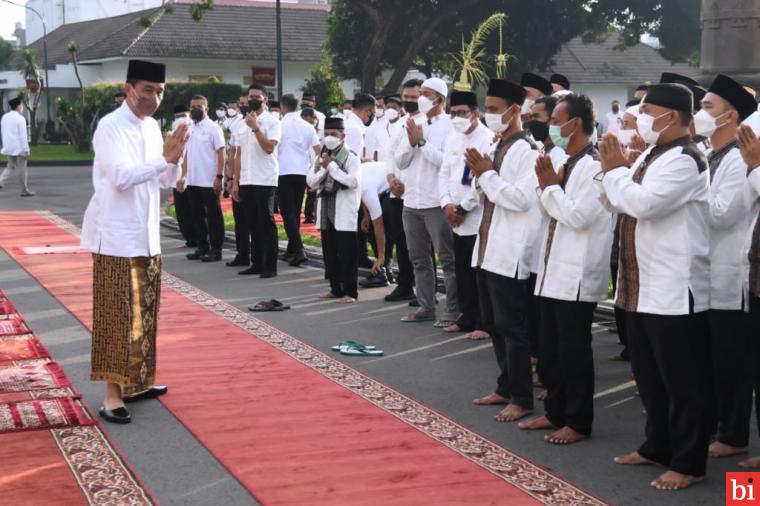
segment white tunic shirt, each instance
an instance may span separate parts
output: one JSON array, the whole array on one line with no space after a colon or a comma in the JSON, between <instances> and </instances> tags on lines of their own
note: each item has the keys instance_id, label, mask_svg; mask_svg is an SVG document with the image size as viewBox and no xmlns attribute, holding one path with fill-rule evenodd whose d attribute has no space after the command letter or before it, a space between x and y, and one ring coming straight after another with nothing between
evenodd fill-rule
<instances>
[{"instance_id":1,"label":"white tunic shirt","mask_svg":"<svg viewBox=\"0 0 760 506\"><path fill-rule=\"evenodd\" d=\"M443 162L443 154L446 140L450 132L453 131L450 117L446 114L442 113L428 121L423 114L420 121L422 121L423 137L427 143L421 147L411 147L405 132L395 155L395 161L401 171L407 171L405 185L404 206L414 209L428 209L440 206L440 187L436 188L438 181L438 175Z\"/></svg>"},{"instance_id":2,"label":"white tunic shirt","mask_svg":"<svg viewBox=\"0 0 760 506\"><path fill-rule=\"evenodd\" d=\"M721 310L742 310L746 308L743 290L749 275L747 262L742 258L742 251L750 223L755 216L750 215L750 207L747 197L748 188L747 175L747 167L741 156L739 149L735 147L726 153L711 180L708 194L710 219L710 308Z\"/></svg>"},{"instance_id":3,"label":"white tunic shirt","mask_svg":"<svg viewBox=\"0 0 760 506\"><path fill-rule=\"evenodd\" d=\"M527 279L530 275L541 217L541 213L538 207L536 189L538 183L535 171L535 165L538 153L525 139L517 139L504 157L499 173L493 170L485 173L475 180L475 187L495 205L489 231L482 268L493 273L517 279ZM480 239L480 233L473 251L472 267L477 267Z\"/></svg>"},{"instance_id":4,"label":"white tunic shirt","mask_svg":"<svg viewBox=\"0 0 760 506\"><path fill-rule=\"evenodd\" d=\"M545 260L541 255L542 248L549 221L549 218L546 212L542 212L541 220L537 237L538 242L534 250L534 255L531 269L531 273L538 273L540 264ZM552 146L547 154L546 147L543 143L541 149L544 155L548 155L551 159L554 170L558 172L568 157L565 151L557 146Z\"/></svg>"},{"instance_id":5,"label":"white tunic shirt","mask_svg":"<svg viewBox=\"0 0 760 506\"><path fill-rule=\"evenodd\" d=\"M612 213L602 205L598 186L592 178L601 170L599 162L594 160L591 155L587 154L575 163L564 189L559 185L551 185L540 192L540 205L549 218L557 221L551 243L548 259L546 255L549 226L544 229L541 244L535 294L545 297L568 301L598 302L607 299L610 274L610 258L613 235L613 222Z\"/></svg>"},{"instance_id":6,"label":"white tunic shirt","mask_svg":"<svg viewBox=\"0 0 760 506\"><path fill-rule=\"evenodd\" d=\"M120 257L145 257L160 254L160 188L169 188L175 184L180 175L178 166L167 163L163 156L163 139L157 121L151 117L139 119L125 103L117 109L100 120L93 138L95 156L93 164L93 183L95 192L90 201L84 216L81 238L81 245L94 253Z\"/></svg>"},{"instance_id":7,"label":"white tunic shirt","mask_svg":"<svg viewBox=\"0 0 760 506\"><path fill-rule=\"evenodd\" d=\"M361 184L362 172L360 168L361 163L356 153L350 152L345 164L346 171L341 170L337 163L333 161L325 168L321 166L319 156L314 162L307 175L307 184L312 190L317 190L322 182L329 173L336 182L340 183L346 187L337 190L336 197L335 222L334 224L336 231L343 231L356 232L358 223L358 215L361 199ZM322 209L322 199L319 198L317 208L317 228L321 229Z\"/></svg>"},{"instance_id":8,"label":"white tunic shirt","mask_svg":"<svg viewBox=\"0 0 760 506\"><path fill-rule=\"evenodd\" d=\"M313 146L318 145L319 141L315 128L300 117L300 112L292 112L285 115L281 122L281 139L278 147L279 175L295 175L306 176L310 163L310 156L313 152Z\"/></svg>"},{"instance_id":9,"label":"white tunic shirt","mask_svg":"<svg viewBox=\"0 0 760 506\"><path fill-rule=\"evenodd\" d=\"M379 195L389 190L389 184L387 180L385 162L367 162L361 164L361 193L362 203L367 207L371 220L379 218L382 214L382 209Z\"/></svg>"},{"instance_id":10,"label":"white tunic shirt","mask_svg":"<svg viewBox=\"0 0 760 506\"><path fill-rule=\"evenodd\" d=\"M460 225L454 228L453 232L460 236L469 236L477 234L482 214L482 208L478 199L472 200L477 194L473 191L472 184L473 177L465 163L464 156L466 148L473 148L482 153L489 153L493 151L492 147L494 135L486 126L479 122L471 134L463 134L452 130L446 141L441 169L439 173L440 204L443 209L449 204L460 205L468 211ZM464 201L473 201L466 205Z\"/></svg>"},{"instance_id":11,"label":"white tunic shirt","mask_svg":"<svg viewBox=\"0 0 760 506\"><path fill-rule=\"evenodd\" d=\"M606 198L616 211L637 219L635 234L635 251L639 274L639 284L637 312L665 315L689 315L689 295L693 296L694 312L706 311L709 307L710 284L709 239L708 169L699 174L697 162L678 145L666 151L650 164L641 184L635 183L632 178L636 170L653 148L648 148L637 160L632 168L619 167L604 174L602 185ZM622 265L618 277L622 276Z\"/></svg>"},{"instance_id":12,"label":"white tunic shirt","mask_svg":"<svg viewBox=\"0 0 760 506\"><path fill-rule=\"evenodd\" d=\"M364 154L365 141L364 136L367 128L356 114L352 112L348 112L344 119L345 137L345 141L349 148L361 158Z\"/></svg>"},{"instance_id":13,"label":"white tunic shirt","mask_svg":"<svg viewBox=\"0 0 760 506\"><path fill-rule=\"evenodd\" d=\"M207 117L197 123L193 123L189 128L190 137L187 143L185 156L187 165L186 185L200 187L212 188L217 175L217 151L225 146L224 133L218 124Z\"/></svg>"},{"instance_id":14,"label":"white tunic shirt","mask_svg":"<svg viewBox=\"0 0 760 506\"><path fill-rule=\"evenodd\" d=\"M2 149L0 153L9 156L19 156L29 152L26 118L17 111L11 110L2 116L0 123L0 129L2 132Z\"/></svg>"},{"instance_id":15,"label":"white tunic shirt","mask_svg":"<svg viewBox=\"0 0 760 506\"><path fill-rule=\"evenodd\" d=\"M741 255L744 271L748 273L744 278L744 286L745 300L749 299L749 271L750 267L749 260L749 255L752 244L753 234L760 212L760 167L751 171L747 178L748 183L747 187L746 196L749 211L750 223L742 249ZM760 296L760 294L755 294L756 296Z\"/></svg>"},{"instance_id":16,"label":"white tunic shirt","mask_svg":"<svg viewBox=\"0 0 760 506\"><path fill-rule=\"evenodd\" d=\"M269 154L264 151L251 128L244 121L239 124L235 142L240 148L240 176L239 185L277 186L279 173L278 152L277 147ZM258 115L258 127L266 138L279 143L281 136L281 121L268 112Z\"/></svg>"},{"instance_id":17,"label":"white tunic shirt","mask_svg":"<svg viewBox=\"0 0 760 506\"><path fill-rule=\"evenodd\" d=\"M408 142L406 132L405 126L408 116L403 116L394 123L390 123L388 132L389 136L389 140L381 149L379 159L386 161L386 175L393 175L401 182L405 184L407 171L400 171L395 159L395 155L402 142ZM424 115L417 113L414 117L416 122L421 125L424 120ZM390 198L399 198L392 194Z\"/></svg>"}]
</instances>

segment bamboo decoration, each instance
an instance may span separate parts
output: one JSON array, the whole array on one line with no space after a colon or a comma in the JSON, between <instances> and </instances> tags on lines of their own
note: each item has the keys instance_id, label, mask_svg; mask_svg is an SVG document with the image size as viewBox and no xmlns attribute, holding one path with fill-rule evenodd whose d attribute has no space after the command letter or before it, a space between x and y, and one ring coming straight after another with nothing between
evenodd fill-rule
<instances>
[{"instance_id":1,"label":"bamboo decoration","mask_svg":"<svg viewBox=\"0 0 760 506\"><path fill-rule=\"evenodd\" d=\"M479 25L473 33L470 42L466 43L463 35L461 51L452 55L456 68L461 69L459 78L454 84L454 89L458 91L472 91L473 87L486 81L488 77L485 70L486 51L484 46L488 35L498 26L500 33L500 53L497 57L497 74L499 70L498 61L502 57L504 72L506 68L507 55L502 53L501 42L502 27L507 15L503 13L495 13Z\"/></svg>"}]
</instances>

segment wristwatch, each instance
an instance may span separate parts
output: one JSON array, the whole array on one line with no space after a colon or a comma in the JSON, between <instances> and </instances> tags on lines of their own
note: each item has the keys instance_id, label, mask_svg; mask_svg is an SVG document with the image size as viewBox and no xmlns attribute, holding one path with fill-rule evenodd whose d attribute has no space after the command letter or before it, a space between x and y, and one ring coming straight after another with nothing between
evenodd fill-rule
<instances>
[{"instance_id":1,"label":"wristwatch","mask_svg":"<svg viewBox=\"0 0 760 506\"><path fill-rule=\"evenodd\" d=\"M422 140L421 138L415 146L420 148L426 145L426 141L424 138Z\"/></svg>"},{"instance_id":2,"label":"wristwatch","mask_svg":"<svg viewBox=\"0 0 760 506\"><path fill-rule=\"evenodd\" d=\"M255 133L259 132L260 128L259 130L259 127L255 127L257 128L253 128L251 129L253 133Z\"/></svg>"}]
</instances>

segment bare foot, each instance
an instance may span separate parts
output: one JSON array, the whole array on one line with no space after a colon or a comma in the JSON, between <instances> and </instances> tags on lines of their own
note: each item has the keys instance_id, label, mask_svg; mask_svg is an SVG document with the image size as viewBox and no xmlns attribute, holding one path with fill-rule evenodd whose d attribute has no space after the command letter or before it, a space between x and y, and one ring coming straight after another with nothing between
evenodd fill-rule
<instances>
[{"instance_id":1,"label":"bare foot","mask_svg":"<svg viewBox=\"0 0 760 506\"><path fill-rule=\"evenodd\" d=\"M588 438L588 436L578 432L569 427L566 426L548 435L544 436L544 441L552 444L563 445L569 445L583 440Z\"/></svg>"},{"instance_id":2,"label":"bare foot","mask_svg":"<svg viewBox=\"0 0 760 506\"><path fill-rule=\"evenodd\" d=\"M510 403L495 417L496 421L503 422L509 422L516 421L520 419L530 415L534 413L533 409L528 409L512 403Z\"/></svg>"},{"instance_id":3,"label":"bare foot","mask_svg":"<svg viewBox=\"0 0 760 506\"><path fill-rule=\"evenodd\" d=\"M543 388L544 386L540 379L536 378L535 378L533 382L533 386L536 388Z\"/></svg>"},{"instance_id":4,"label":"bare foot","mask_svg":"<svg viewBox=\"0 0 760 506\"><path fill-rule=\"evenodd\" d=\"M344 296L337 302L345 304L357 303L357 299L354 298L349 296Z\"/></svg>"},{"instance_id":5,"label":"bare foot","mask_svg":"<svg viewBox=\"0 0 760 506\"><path fill-rule=\"evenodd\" d=\"M736 455L747 452L747 447L735 447L718 441L714 441L709 447L709 457L714 458L721 458L728 457Z\"/></svg>"},{"instance_id":6,"label":"bare foot","mask_svg":"<svg viewBox=\"0 0 760 506\"><path fill-rule=\"evenodd\" d=\"M647 459L642 456L637 452L631 452L631 453L620 456L614 458L614 462L618 464L627 465L651 465L656 463Z\"/></svg>"},{"instance_id":7,"label":"bare foot","mask_svg":"<svg viewBox=\"0 0 760 506\"><path fill-rule=\"evenodd\" d=\"M554 430L559 429L551 423L546 416L541 416L527 421L520 422L518 425L518 428L524 430Z\"/></svg>"},{"instance_id":8,"label":"bare foot","mask_svg":"<svg viewBox=\"0 0 760 506\"><path fill-rule=\"evenodd\" d=\"M340 298L331 292L329 291L328 291L320 295L320 299L335 299Z\"/></svg>"},{"instance_id":9,"label":"bare foot","mask_svg":"<svg viewBox=\"0 0 760 506\"><path fill-rule=\"evenodd\" d=\"M760 457L754 457L738 462L738 466L743 468L756 469L760 468Z\"/></svg>"},{"instance_id":10,"label":"bare foot","mask_svg":"<svg viewBox=\"0 0 760 506\"><path fill-rule=\"evenodd\" d=\"M481 330L476 330L470 333L469 333L464 336L465 339L474 340L482 340L489 339L490 335L486 332Z\"/></svg>"},{"instance_id":11,"label":"bare foot","mask_svg":"<svg viewBox=\"0 0 760 506\"><path fill-rule=\"evenodd\" d=\"M548 395L548 391L547 390L543 390L538 394L537 399L541 401L547 400L546 399Z\"/></svg>"},{"instance_id":12,"label":"bare foot","mask_svg":"<svg viewBox=\"0 0 760 506\"><path fill-rule=\"evenodd\" d=\"M444 329L444 332L449 333L456 333L463 332L463 331L458 324L454 323Z\"/></svg>"},{"instance_id":13,"label":"bare foot","mask_svg":"<svg viewBox=\"0 0 760 506\"><path fill-rule=\"evenodd\" d=\"M509 403L509 399L495 393L493 393L473 401L473 404L482 406L487 405L505 405Z\"/></svg>"},{"instance_id":14,"label":"bare foot","mask_svg":"<svg viewBox=\"0 0 760 506\"><path fill-rule=\"evenodd\" d=\"M670 470L668 470L650 483L651 486L660 490L681 490L704 480L704 477L699 477L683 474Z\"/></svg>"},{"instance_id":15,"label":"bare foot","mask_svg":"<svg viewBox=\"0 0 760 506\"><path fill-rule=\"evenodd\" d=\"M538 364L538 358L536 357L531 357L530 360L531 365L534 366Z\"/></svg>"}]
</instances>

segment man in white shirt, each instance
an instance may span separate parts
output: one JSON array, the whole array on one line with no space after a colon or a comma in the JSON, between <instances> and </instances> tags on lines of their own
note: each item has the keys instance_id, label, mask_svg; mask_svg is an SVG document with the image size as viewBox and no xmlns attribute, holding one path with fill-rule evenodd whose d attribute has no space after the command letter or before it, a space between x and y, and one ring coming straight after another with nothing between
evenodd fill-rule
<instances>
[{"instance_id":1,"label":"man in white shirt","mask_svg":"<svg viewBox=\"0 0 760 506\"><path fill-rule=\"evenodd\" d=\"M287 249L282 259L292 266L298 266L307 261L300 233L300 220L306 183L306 175L309 169L312 156L319 153L320 144L314 127L305 121L297 110L298 102L294 95L286 94L280 99L283 116L281 124L281 138L278 148L279 174L277 193L280 212L288 239Z\"/></svg>"},{"instance_id":2,"label":"man in white shirt","mask_svg":"<svg viewBox=\"0 0 760 506\"><path fill-rule=\"evenodd\" d=\"M324 122L326 117L324 113L317 109L317 104L315 94L305 90L301 100L301 109L312 109L316 117L317 121L316 129L318 137L321 143L324 136Z\"/></svg>"},{"instance_id":3,"label":"man in white shirt","mask_svg":"<svg viewBox=\"0 0 760 506\"><path fill-rule=\"evenodd\" d=\"M611 111L606 114L605 121L605 131L616 134L619 132L622 119L622 114L620 110L620 104L618 100L614 100L611 105Z\"/></svg>"},{"instance_id":4,"label":"man in white shirt","mask_svg":"<svg viewBox=\"0 0 760 506\"><path fill-rule=\"evenodd\" d=\"M243 246L246 252L250 249L251 267L238 273L242 275L259 275L263 278L270 278L277 275L277 258L278 248L277 229L274 217L274 202L279 172L277 148L281 137L281 121L266 110L267 97L265 88L258 84L252 84L249 88L249 106L251 111L246 117L235 136L236 154L235 170L232 197L242 203L245 211L249 242Z\"/></svg>"},{"instance_id":5,"label":"man in white shirt","mask_svg":"<svg viewBox=\"0 0 760 506\"><path fill-rule=\"evenodd\" d=\"M190 134L183 163L182 174L176 189L181 192L187 191L198 244L196 251L186 255L187 259L208 262L220 261L222 257L221 249L224 239L224 223L220 200L224 175L225 155L225 143L223 133L217 122L211 120L208 116L208 101L203 95L196 95L191 98L190 115L193 122L189 130Z\"/></svg>"},{"instance_id":6,"label":"man in white shirt","mask_svg":"<svg viewBox=\"0 0 760 506\"><path fill-rule=\"evenodd\" d=\"M710 399L712 387L709 381L709 338L707 313L710 293L708 163L691 139L689 127L692 121L693 94L682 84L658 84L650 86L642 102L637 122L639 133L650 146L630 168L615 134L606 134L600 144L603 192L612 208L622 215L619 232L620 257L616 301L625 311L632 367L641 398L647 412L646 440L638 450L615 459L618 464L637 465L655 462L669 469L650 484L655 488L669 490L683 489L702 480L705 474L709 440L712 427Z\"/></svg>"},{"instance_id":7,"label":"man in white shirt","mask_svg":"<svg viewBox=\"0 0 760 506\"><path fill-rule=\"evenodd\" d=\"M495 392L475 400L476 405L508 404L496 417L497 421L510 423L533 413L533 383L530 358L530 341L528 331L528 315L530 298L528 286L540 220L536 191L537 181L534 167L538 152L537 147L522 128L521 113L526 96L525 88L507 80L491 79L485 100L486 125L501 138L493 157L473 149L466 150L465 160L476 178L474 184L482 199L483 213L471 264L478 269L478 286L483 328L490 334L500 372Z\"/></svg>"},{"instance_id":8,"label":"man in white shirt","mask_svg":"<svg viewBox=\"0 0 760 506\"><path fill-rule=\"evenodd\" d=\"M709 200L710 248L710 312L711 354L717 404L717 437L708 450L711 457L729 457L746 451L749 441L749 429L752 406L752 383L751 340L756 337L750 333L745 282L747 278L745 242L753 217L747 193L747 166L741 156L736 138L739 125L757 109L755 99L742 85L725 75L717 75L701 102L701 111L696 114L694 121L697 136L709 137L712 148L707 154L710 175Z\"/></svg>"},{"instance_id":9,"label":"man in white shirt","mask_svg":"<svg viewBox=\"0 0 760 506\"><path fill-rule=\"evenodd\" d=\"M453 129L445 143L442 166L439 175L441 191L440 204L453 230L453 235L458 303L461 314L455 323L445 329L448 332L468 332L467 339L484 339L490 336L482 329L476 277L476 271L472 266L472 256L482 213L482 209L476 193L472 189L473 174L464 159L465 150L469 148L476 149L480 152L490 152L494 135L480 120L476 93L453 91L450 98L450 113Z\"/></svg>"},{"instance_id":10,"label":"man in white shirt","mask_svg":"<svg viewBox=\"0 0 760 506\"><path fill-rule=\"evenodd\" d=\"M183 153L188 134L187 125L181 125L164 141L158 124L152 117L160 105L164 93L165 65L132 60L128 65L125 102L115 111L101 119L94 135L93 181L95 192L85 212L80 243L93 253L93 310L91 380L107 382L105 399L99 413L106 421L125 424L131 422L131 416L123 403L160 396L168 391L166 387L154 385L156 364L156 338L161 284L160 215L160 189L173 186L181 174L177 164Z\"/></svg>"},{"instance_id":11,"label":"man in white shirt","mask_svg":"<svg viewBox=\"0 0 760 506\"><path fill-rule=\"evenodd\" d=\"M245 213L242 203L232 198L232 207L236 248L236 257L225 264L229 267L247 267L250 263L250 239L249 228L245 219ZM228 126L229 134L229 143L226 179L226 191L231 195L234 184L234 170L235 158L239 151L236 142L236 134L250 110L248 103L248 89L241 92L238 103L238 113L230 119Z\"/></svg>"},{"instance_id":12,"label":"man in white shirt","mask_svg":"<svg viewBox=\"0 0 760 506\"><path fill-rule=\"evenodd\" d=\"M426 119L421 125L410 118L406 125L407 138L402 141L395 155L395 161L399 169L407 172L405 185L403 219L408 248L416 279L416 292L419 308L416 312L402 318L402 322L434 321L436 316L435 303L436 274L431 254L433 248L438 255L444 272L444 281L446 289L446 304L443 316L435 325L440 329L453 324L459 316L453 241L451 228L440 205L441 188L438 175L442 164L445 142L452 129L450 117L444 112L448 90L444 81L438 78L431 78L422 83L418 103L419 110Z\"/></svg>"},{"instance_id":13,"label":"man in white shirt","mask_svg":"<svg viewBox=\"0 0 760 506\"><path fill-rule=\"evenodd\" d=\"M343 119L332 117L326 119L324 146L319 157L315 161L307 176L307 184L313 189L318 190L317 227L321 232L323 256L325 267L325 276L330 284L330 290L320 297L324 299L337 299L342 303L355 303L358 297L358 268L357 264L356 233L358 222L358 212L361 200L361 178L360 161L357 155L346 146Z\"/></svg>"},{"instance_id":14,"label":"man in white shirt","mask_svg":"<svg viewBox=\"0 0 760 506\"><path fill-rule=\"evenodd\" d=\"M361 164L361 181L362 219L360 227L365 233L370 234L373 239L372 244L376 252L376 259L371 268L371 273L368 278L359 282L360 286L368 288L383 286L387 286L391 267L390 260L391 253L389 250L383 211L384 202L389 198L389 186L386 176L385 164L381 162L366 162Z\"/></svg>"},{"instance_id":15,"label":"man in white shirt","mask_svg":"<svg viewBox=\"0 0 760 506\"><path fill-rule=\"evenodd\" d=\"M36 194L29 190L27 182L27 162L29 158L29 149L26 120L22 114L23 106L20 97L9 100L10 111L4 114L0 123L0 130L2 134L2 148L1 153L7 156L7 166L0 175L0 190L4 187L5 182L12 172L16 172L22 191L20 196L32 196Z\"/></svg>"},{"instance_id":16,"label":"man in white shirt","mask_svg":"<svg viewBox=\"0 0 760 506\"><path fill-rule=\"evenodd\" d=\"M522 430L554 430L543 439L550 444L572 444L590 437L593 422L594 370L591 331L597 302L607 299L610 270L609 262L612 238L612 214L602 205L598 187L593 178L600 170L597 153L590 139L594 131L595 117L593 102L585 95L570 93L561 97L553 111L551 122L554 142L564 147L569 158L561 167L555 167L550 155L539 156L535 169L540 189L539 202L542 210L550 219L542 237L541 258L535 292L537 296L541 321L540 357L547 394L544 402L546 415L518 424Z\"/></svg>"},{"instance_id":17,"label":"man in white shirt","mask_svg":"<svg viewBox=\"0 0 760 506\"><path fill-rule=\"evenodd\" d=\"M181 234L185 240L186 247L197 248L198 245L196 228L193 219L189 195L187 191L178 191L175 183L172 189L175 214ZM182 124L184 123L189 127L193 124L189 116L190 110L186 104L175 105L173 112L172 132Z\"/></svg>"}]
</instances>

